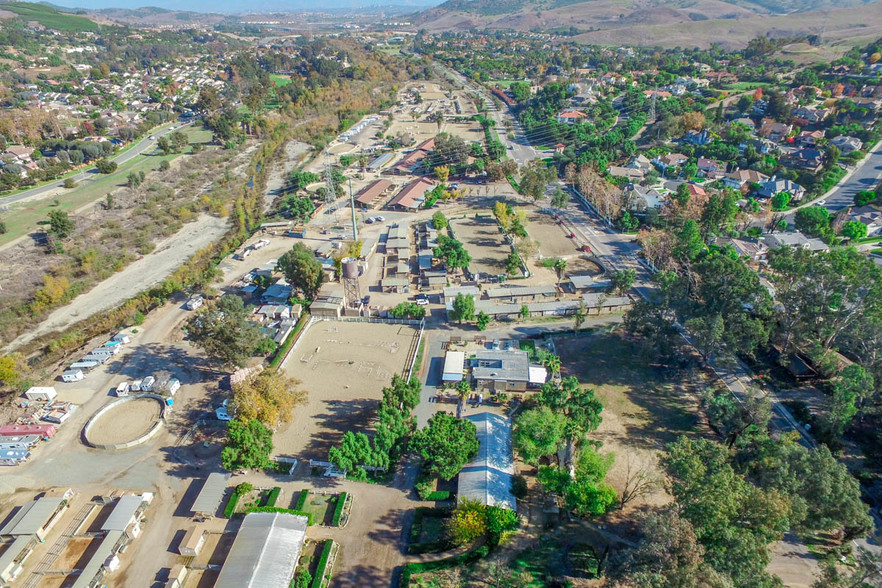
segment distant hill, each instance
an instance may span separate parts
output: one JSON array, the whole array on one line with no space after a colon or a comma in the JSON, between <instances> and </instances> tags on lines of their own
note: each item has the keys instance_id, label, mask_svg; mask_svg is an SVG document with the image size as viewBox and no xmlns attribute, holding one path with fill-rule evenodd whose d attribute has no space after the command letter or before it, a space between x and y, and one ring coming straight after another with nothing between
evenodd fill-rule
<instances>
[{"instance_id":1,"label":"distant hill","mask_svg":"<svg viewBox=\"0 0 882 588\"><path fill-rule=\"evenodd\" d=\"M0 11L12 13L18 17L30 22L36 22L46 27L60 31L97 31L101 28L98 23L86 17L68 12L50 5L24 2L6 2L0 2Z\"/></svg>"},{"instance_id":2,"label":"distant hill","mask_svg":"<svg viewBox=\"0 0 882 588\"><path fill-rule=\"evenodd\" d=\"M412 19L417 25L429 31L483 29L534 31L565 31L583 42L667 46L707 46L715 42L734 48L743 46L756 35L791 36L818 34L837 40L878 37L882 30L882 0L489 0L448 0L442 4L415 15Z\"/></svg>"}]
</instances>

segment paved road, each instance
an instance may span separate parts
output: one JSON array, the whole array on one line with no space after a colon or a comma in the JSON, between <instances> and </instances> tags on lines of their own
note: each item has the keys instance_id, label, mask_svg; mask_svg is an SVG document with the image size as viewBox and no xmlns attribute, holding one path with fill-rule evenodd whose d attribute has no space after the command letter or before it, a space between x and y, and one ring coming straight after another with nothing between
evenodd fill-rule
<instances>
[{"instance_id":1,"label":"paved road","mask_svg":"<svg viewBox=\"0 0 882 588\"><path fill-rule=\"evenodd\" d=\"M872 189L877 185L882 174L882 141L875 146L875 147L865 158L858 169L825 198L825 207L832 212L837 211L852 205L857 191Z\"/></svg>"},{"instance_id":2,"label":"paved road","mask_svg":"<svg viewBox=\"0 0 882 588\"><path fill-rule=\"evenodd\" d=\"M156 131L151 135L143 139L126 151L111 159L120 165L147 151L155 148L158 138L185 127L193 123L180 124L176 123L167 128ZM55 190L63 186L64 180L59 180L12 195L0 198L0 207L5 206L28 199L43 196L47 196ZM70 177L79 185L84 185L93 183L101 179L115 175L111 173L109 176L101 175L93 168Z\"/></svg>"}]
</instances>

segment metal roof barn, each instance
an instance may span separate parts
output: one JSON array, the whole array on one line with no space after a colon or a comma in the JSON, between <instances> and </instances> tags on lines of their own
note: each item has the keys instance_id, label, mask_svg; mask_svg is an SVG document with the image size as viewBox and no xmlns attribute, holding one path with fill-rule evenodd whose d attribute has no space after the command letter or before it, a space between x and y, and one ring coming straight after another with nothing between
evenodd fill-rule
<instances>
[{"instance_id":1,"label":"metal roof barn","mask_svg":"<svg viewBox=\"0 0 882 588\"><path fill-rule=\"evenodd\" d=\"M195 500L192 509L193 513L202 513L212 516L216 513L225 492L230 475L219 473L210 473Z\"/></svg>"},{"instance_id":2,"label":"metal roof barn","mask_svg":"<svg viewBox=\"0 0 882 588\"><path fill-rule=\"evenodd\" d=\"M42 497L23 506L0 531L0 536L34 535L39 533L60 507L65 500L60 497Z\"/></svg>"},{"instance_id":3,"label":"metal roof barn","mask_svg":"<svg viewBox=\"0 0 882 588\"><path fill-rule=\"evenodd\" d=\"M251 513L246 516L213 588L278 588L288 585L295 572L306 533L307 525L307 517L283 513Z\"/></svg>"},{"instance_id":4,"label":"metal roof barn","mask_svg":"<svg viewBox=\"0 0 882 588\"><path fill-rule=\"evenodd\" d=\"M137 495L128 495L120 498L101 528L104 531L124 531L132 523L136 513L144 501L143 496Z\"/></svg>"},{"instance_id":5,"label":"metal roof barn","mask_svg":"<svg viewBox=\"0 0 882 588\"><path fill-rule=\"evenodd\" d=\"M96 585L95 580L105 563L115 552L117 545L121 540L123 533L122 531L109 531L105 536L99 545L71 588L92 588Z\"/></svg>"},{"instance_id":6,"label":"metal roof barn","mask_svg":"<svg viewBox=\"0 0 882 588\"><path fill-rule=\"evenodd\" d=\"M483 412L465 417L476 425L479 444L478 454L474 460L466 465L458 475L458 497L477 500L486 505L493 505L516 510L516 500L511 491L512 480L514 472L511 438L511 423L507 418L491 413Z\"/></svg>"}]
</instances>

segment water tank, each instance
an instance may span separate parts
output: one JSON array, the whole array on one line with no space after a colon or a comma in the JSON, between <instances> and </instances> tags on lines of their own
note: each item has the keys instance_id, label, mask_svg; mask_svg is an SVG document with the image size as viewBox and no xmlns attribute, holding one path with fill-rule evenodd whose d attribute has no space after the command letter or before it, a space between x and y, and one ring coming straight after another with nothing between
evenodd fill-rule
<instances>
[{"instance_id":1,"label":"water tank","mask_svg":"<svg viewBox=\"0 0 882 588\"><path fill-rule=\"evenodd\" d=\"M354 279L358 277L359 273L359 269L357 259L353 257L342 258L342 274L344 279Z\"/></svg>"}]
</instances>

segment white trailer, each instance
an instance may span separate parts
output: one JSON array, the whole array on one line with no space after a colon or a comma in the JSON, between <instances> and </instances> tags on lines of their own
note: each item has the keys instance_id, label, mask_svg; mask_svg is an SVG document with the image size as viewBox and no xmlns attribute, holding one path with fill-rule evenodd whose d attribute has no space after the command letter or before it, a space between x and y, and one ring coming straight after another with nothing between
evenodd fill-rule
<instances>
[{"instance_id":1,"label":"white trailer","mask_svg":"<svg viewBox=\"0 0 882 588\"><path fill-rule=\"evenodd\" d=\"M252 245L252 248L255 250L260 249L270 244L270 241L266 239L261 239Z\"/></svg>"},{"instance_id":2,"label":"white trailer","mask_svg":"<svg viewBox=\"0 0 882 588\"><path fill-rule=\"evenodd\" d=\"M111 356L115 355L120 352L118 347L106 347L102 346L94 349L89 353L90 355Z\"/></svg>"},{"instance_id":3,"label":"white trailer","mask_svg":"<svg viewBox=\"0 0 882 588\"><path fill-rule=\"evenodd\" d=\"M94 361L98 363L104 363L110 359L111 355L102 355L88 354L82 358L82 361Z\"/></svg>"},{"instance_id":4,"label":"white trailer","mask_svg":"<svg viewBox=\"0 0 882 588\"><path fill-rule=\"evenodd\" d=\"M56 398L57 392L54 387L31 387L25 392L25 396L32 401L38 401L51 402Z\"/></svg>"},{"instance_id":5,"label":"white trailer","mask_svg":"<svg viewBox=\"0 0 882 588\"><path fill-rule=\"evenodd\" d=\"M134 392L138 392L142 390L142 381L144 380L139 379L135 380L131 383L131 391Z\"/></svg>"},{"instance_id":6,"label":"white trailer","mask_svg":"<svg viewBox=\"0 0 882 588\"><path fill-rule=\"evenodd\" d=\"M142 391L150 391L155 383L155 378L152 376L148 376L142 380L140 387Z\"/></svg>"},{"instance_id":7,"label":"white trailer","mask_svg":"<svg viewBox=\"0 0 882 588\"><path fill-rule=\"evenodd\" d=\"M170 396L174 396L179 389L180 389L181 385L180 381L176 379L170 379L166 386L166 390Z\"/></svg>"},{"instance_id":8,"label":"white trailer","mask_svg":"<svg viewBox=\"0 0 882 588\"><path fill-rule=\"evenodd\" d=\"M0 451L7 450L26 450L37 444L41 439L40 435L31 434L33 435L13 436L6 436L0 437Z\"/></svg>"},{"instance_id":9,"label":"white trailer","mask_svg":"<svg viewBox=\"0 0 882 588\"><path fill-rule=\"evenodd\" d=\"M128 335L121 333L118 334L113 336L112 339L113 341L117 341L121 344L127 344L131 341Z\"/></svg>"},{"instance_id":10,"label":"white trailer","mask_svg":"<svg viewBox=\"0 0 882 588\"><path fill-rule=\"evenodd\" d=\"M77 382L84 379L84 375L81 369L71 369L64 371L61 376L63 382Z\"/></svg>"},{"instance_id":11,"label":"white trailer","mask_svg":"<svg viewBox=\"0 0 882 588\"><path fill-rule=\"evenodd\" d=\"M116 397L124 397L129 395L130 390L130 386L129 382L122 382L116 387L115 392Z\"/></svg>"},{"instance_id":12,"label":"white trailer","mask_svg":"<svg viewBox=\"0 0 882 588\"><path fill-rule=\"evenodd\" d=\"M204 303L203 297L199 295L195 295L188 300L185 306L188 310L195 310L201 307Z\"/></svg>"},{"instance_id":13,"label":"white trailer","mask_svg":"<svg viewBox=\"0 0 882 588\"><path fill-rule=\"evenodd\" d=\"M101 363L96 360L90 360L80 359L82 360L72 363L69 367L69 371L75 370L90 369L94 368Z\"/></svg>"}]
</instances>

